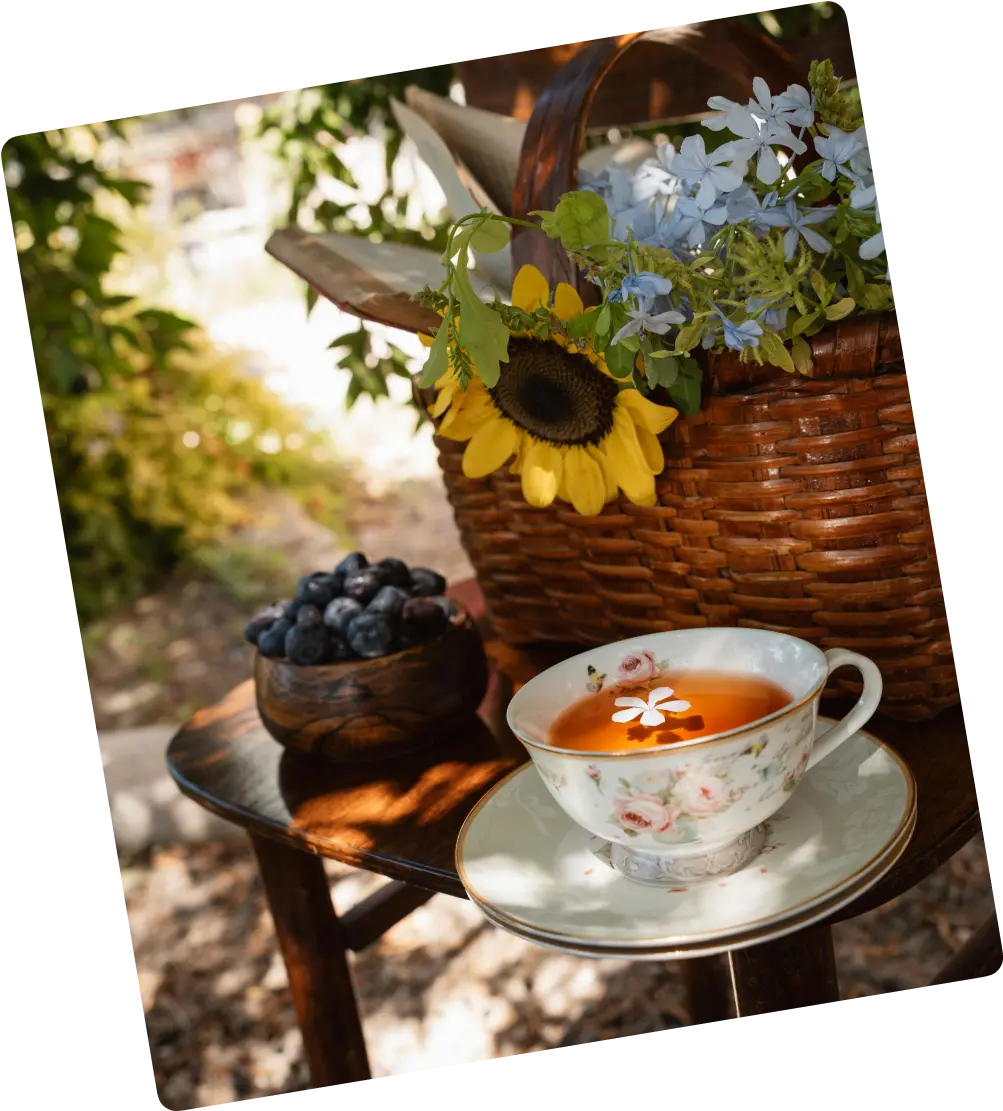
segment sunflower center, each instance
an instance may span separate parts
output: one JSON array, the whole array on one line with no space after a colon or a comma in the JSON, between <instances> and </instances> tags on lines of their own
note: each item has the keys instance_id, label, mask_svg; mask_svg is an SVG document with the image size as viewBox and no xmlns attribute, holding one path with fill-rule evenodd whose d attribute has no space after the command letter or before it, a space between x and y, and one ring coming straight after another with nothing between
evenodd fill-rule
<instances>
[{"instance_id":1,"label":"sunflower center","mask_svg":"<svg viewBox=\"0 0 1003 1111\"><path fill-rule=\"evenodd\" d=\"M596 368L585 356L569 352L554 342L512 337L508 346L509 361L503 370L496 386L489 391L493 401L506 417L540 439L560 444L579 445L599 442L612 430L617 384Z\"/></svg>"}]
</instances>

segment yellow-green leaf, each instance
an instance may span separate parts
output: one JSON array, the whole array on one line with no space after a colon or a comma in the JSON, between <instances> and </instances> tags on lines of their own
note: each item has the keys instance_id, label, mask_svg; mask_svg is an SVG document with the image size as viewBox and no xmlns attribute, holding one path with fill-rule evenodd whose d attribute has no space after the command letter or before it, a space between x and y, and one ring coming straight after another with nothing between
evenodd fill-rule
<instances>
[{"instance_id":1,"label":"yellow-green leaf","mask_svg":"<svg viewBox=\"0 0 1003 1111\"><path fill-rule=\"evenodd\" d=\"M813 362L811 345L801 336L795 336L791 344L791 352L795 368L798 373L808 377L813 376Z\"/></svg>"},{"instance_id":2,"label":"yellow-green leaf","mask_svg":"<svg viewBox=\"0 0 1003 1111\"><path fill-rule=\"evenodd\" d=\"M828 285L818 270L812 270L810 278L811 284L823 307L828 305L831 296Z\"/></svg>"},{"instance_id":3,"label":"yellow-green leaf","mask_svg":"<svg viewBox=\"0 0 1003 1111\"><path fill-rule=\"evenodd\" d=\"M795 369L794 363L782 340L774 333L764 330L759 345L763 355L771 363L790 373L794 373Z\"/></svg>"},{"instance_id":4,"label":"yellow-green leaf","mask_svg":"<svg viewBox=\"0 0 1003 1111\"><path fill-rule=\"evenodd\" d=\"M830 321L834 321L842 319L852 312L855 307L856 303L852 297L844 297L840 301L828 306L825 310L825 316Z\"/></svg>"},{"instance_id":5,"label":"yellow-green leaf","mask_svg":"<svg viewBox=\"0 0 1003 1111\"><path fill-rule=\"evenodd\" d=\"M482 253L491 253L502 249L508 244L510 237L510 230L508 224L498 218L486 217L484 221L476 225L470 240L470 246L476 251Z\"/></svg>"},{"instance_id":6,"label":"yellow-green leaf","mask_svg":"<svg viewBox=\"0 0 1003 1111\"><path fill-rule=\"evenodd\" d=\"M420 388L430 388L448 369L448 359L446 342L448 329L445 321L437 330L434 340L427 356L419 382Z\"/></svg>"},{"instance_id":7,"label":"yellow-green leaf","mask_svg":"<svg viewBox=\"0 0 1003 1111\"><path fill-rule=\"evenodd\" d=\"M700 341L704 326L702 321L695 321L690 324L680 329L676 338L675 350L681 352L688 352Z\"/></svg>"},{"instance_id":8,"label":"yellow-green leaf","mask_svg":"<svg viewBox=\"0 0 1003 1111\"><path fill-rule=\"evenodd\" d=\"M794 322L792 329L792 334L797 337L813 324L819 318L819 312L816 311L800 317Z\"/></svg>"}]
</instances>

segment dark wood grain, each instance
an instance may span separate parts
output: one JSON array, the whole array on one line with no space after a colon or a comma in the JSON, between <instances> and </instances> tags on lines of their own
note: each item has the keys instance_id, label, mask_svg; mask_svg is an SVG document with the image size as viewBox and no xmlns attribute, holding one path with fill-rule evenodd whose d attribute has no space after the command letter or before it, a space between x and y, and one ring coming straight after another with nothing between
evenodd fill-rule
<instances>
[{"instance_id":1,"label":"dark wood grain","mask_svg":"<svg viewBox=\"0 0 1003 1111\"><path fill-rule=\"evenodd\" d=\"M721 73L698 57L678 51L670 53L654 44L641 43L630 53L629 64L619 68L597 91L589 118L589 128L606 129L687 117L707 111L707 98L718 94L743 103L748 99L752 78L760 74L761 61L754 56L738 60L741 68ZM558 71L575 55L591 45L591 40L458 63L457 69L468 105L527 121L537 100ZM799 84L805 84L811 60L832 58L837 75L852 79L855 70L845 18L837 10L821 35L784 41L784 49L794 60L800 74ZM709 21L704 25L712 30L719 21Z\"/></svg>"},{"instance_id":2,"label":"dark wood grain","mask_svg":"<svg viewBox=\"0 0 1003 1111\"><path fill-rule=\"evenodd\" d=\"M371 945L396 924L434 896L435 892L398 881L391 881L342 915L340 919L341 928L347 947L353 951L359 951Z\"/></svg>"},{"instance_id":3,"label":"dark wood grain","mask_svg":"<svg viewBox=\"0 0 1003 1111\"><path fill-rule=\"evenodd\" d=\"M293 1002L301 1032L313 1087L319 1087L370 1079L370 1069L346 955L347 945L332 905L322 860L252 834L251 838L287 972Z\"/></svg>"},{"instance_id":4,"label":"dark wood grain","mask_svg":"<svg viewBox=\"0 0 1003 1111\"><path fill-rule=\"evenodd\" d=\"M737 1013L738 1017L809 1006L839 1000L839 989L830 927L826 924L819 924L770 942L729 953Z\"/></svg>"},{"instance_id":5,"label":"dark wood grain","mask_svg":"<svg viewBox=\"0 0 1003 1111\"><path fill-rule=\"evenodd\" d=\"M974 978L994 975L1003 965L1003 950L997 916L995 912L989 918L942 969L932 981L932 986Z\"/></svg>"},{"instance_id":6,"label":"dark wood grain","mask_svg":"<svg viewBox=\"0 0 1003 1111\"><path fill-rule=\"evenodd\" d=\"M525 751L504 725L504 707L513 690L544 668L581 650L576 646L553 645L533 651L519 651L488 640L487 647L493 670L488 692L476 716L450 730L433 748L385 763L339 767L284 750L266 733L257 714L251 683L242 684L218 705L199 712L171 743L167 760L180 789L214 812L264 836L394 878L463 897L464 892L454 868L455 843L460 826L474 804L495 781L527 759ZM937 868L979 831L978 809L961 707L956 707L931 722L910 724L877 717L867 727L902 755L918 782L918 825L904 856L876 887L836 915L833 920L852 917L906 891ZM839 717L846 704L826 703L822 711Z\"/></svg>"},{"instance_id":7,"label":"dark wood grain","mask_svg":"<svg viewBox=\"0 0 1003 1111\"><path fill-rule=\"evenodd\" d=\"M700 1024L724 1020L735 1016L734 1001L729 962L724 954L691 959L681 962L682 973L686 986L688 1008L691 1024Z\"/></svg>"},{"instance_id":8,"label":"dark wood grain","mask_svg":"<svg viewBox=\"0 0 1003 1111\"><path fill-rule=\"evenodd\" d=\"M442 634L425 643L387 657L311 667L298 666L285 660L255 656L255 696L261 721L272 737L288 748L337 762L381 760L432 743L448 732L449 724L470 719L483 699L488 683L488 668L481 637L471 617L461 611Z\"/></svg>"}]
</instances>

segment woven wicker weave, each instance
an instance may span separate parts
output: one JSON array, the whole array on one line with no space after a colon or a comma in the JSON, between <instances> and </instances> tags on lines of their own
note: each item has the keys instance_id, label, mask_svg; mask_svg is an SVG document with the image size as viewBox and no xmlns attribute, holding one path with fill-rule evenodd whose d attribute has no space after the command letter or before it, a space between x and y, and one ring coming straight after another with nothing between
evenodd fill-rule
<instances>
[{"instance_id":1,"label":"woven wicker weave","mask_svg":"<svg viewBox=\"0 0 1003 1111\"><path fill-rule=\"evenodd\" d=\"M710 359L705 407L695 419L680 419L661 437L667 465L656 483L659 505L642 509L621 498L590 519L559 503L543 511L523 501L519 479L503 469L482 480L467 480L460 469L464 445L438 437L440 462L461 535L500 637L515 645L548 641L602 643L649 631L708 626L745 626L789 632L823 647L847 647L867 655L880 666L886 683L882 711L904 720L923 720L960 701L909 396L894 314L844 322L812 337L815 373L810 380L725 355ZM561 192L572 187L567 152L553 141L556 121L581 122L592 89L631 40L598 42L590 60L579 54L539 102L527 133L517 211L552 206ZM532 233L515 243L516 266L530 258L553 280L575 276L542 235ZM836 674L827 695L859 694L856 672L844 670ZM566 169L540 175L544 163Z\"/></svg>"}]
</instances>

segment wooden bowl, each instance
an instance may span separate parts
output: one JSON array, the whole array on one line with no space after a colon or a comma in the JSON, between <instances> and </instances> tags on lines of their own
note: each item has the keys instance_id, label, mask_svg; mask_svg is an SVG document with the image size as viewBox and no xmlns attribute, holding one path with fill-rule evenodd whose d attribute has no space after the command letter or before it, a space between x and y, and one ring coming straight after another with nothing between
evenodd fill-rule
<instances>
[{"instance_id":1,"label":"wooden bowl","mask_svg":"<svg viewBox=\"0 0 1003 1111\"><path fill-rule=\"evenodd\" d=\"M461 609L442 633L433 640L387 657L316 666L297 666L284 659L271 659L255 654L254 676L258 711L266 730L283 746L341 763L377 760L409 752L432 743L441 729L477 711L488 685L488 666L481 637L467 611Z\"/></svg>"}]
</instances>

